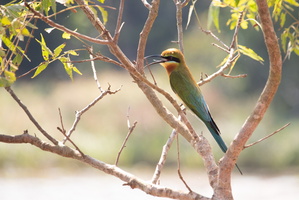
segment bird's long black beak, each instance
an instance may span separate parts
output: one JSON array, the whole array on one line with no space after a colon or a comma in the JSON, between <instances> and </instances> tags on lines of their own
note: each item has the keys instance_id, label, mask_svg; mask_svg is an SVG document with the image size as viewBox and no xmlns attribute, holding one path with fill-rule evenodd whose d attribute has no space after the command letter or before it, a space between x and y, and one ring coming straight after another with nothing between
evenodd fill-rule
<instances>
[{"instance_id":1,"label":"bird's long black beak","mask_svg":"<svg viewBox=\"0 0 299 200\"><path fill-rule=\"evenodd\" d=\"M157 54L158 55L150 55L145 57L144 60L148 61L146 60L149 58L159 58L157 59L153 59L153 62L150 63L145 66L145 68L150 66L156 64L162 63L167 61L167 59L162 56Z\"/></svg>"}]
</instances>

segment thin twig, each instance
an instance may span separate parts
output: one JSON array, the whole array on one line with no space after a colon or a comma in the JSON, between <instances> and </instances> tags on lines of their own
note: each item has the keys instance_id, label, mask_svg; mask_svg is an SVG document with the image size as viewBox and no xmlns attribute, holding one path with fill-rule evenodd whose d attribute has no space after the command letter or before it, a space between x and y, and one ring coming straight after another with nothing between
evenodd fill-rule
<instances>
[{"instance_id":1,"label":"thin twig","mask_svg":"<svg viewBox=\"0 0 299 200\"><path fill-rule=\"evenodd\" d=\"M127 122L128 128L128 132L124 141L118 153L115 164L117 167L119 160L120 156L123 150L126 146L126 144L131 134L135 128L137 124L137 122L136 120L133 124L133 126L131 126L129 118L129 111L128 109Z\"/></svg>"},{"instance_id":2,"label":"thin twig","mask_svg":"<svg viewBox=\"0 0 299 200\"><path fill-rule=\"evenodd\" d=\"M98 80L96 71L94 62L93 57L94 59L93 54L93 49L91 46L88 51L92 52L90 53L91 65L92 70L94 79L96 82L97 86L101 93L103 93L103 91L101 87L100 82Z\"/></svg>"},{"instance_id":3,"label":"thin twig","mask_svg":"<svg viewBox=\"0 0 299 200\"><path fill-rule=\"evenodd\" d=\"M177 143L177 160L178 168L177 170L179 177L184 184L185 186L189 191L191 193L193 192L184 179L181 173L180 158L180 152L179 143L179 139L178 135L176 135Z\"/></svg>"},{"instance_id":4,"label":"thin twig","mask_svg":"<svg viewBox=\"0 0 299 200\"><path fill-rule=\"evenodd\" d=\"M118 15L117 22L114 35L113 40L116 43L118 43L118 41L121 29L123 25L122 20L124 5L124 0L121 0L119 6L119 11Z\"/></svg>"},{"instance_id":5,"label":"thin twig","mask_svg":"<svg viewBox=\"0 0 299 200\"><path fill-rule=\"evenodd\" d=\"M63 145L66 141L68 136L69 138L74 131L75 131L76 127L80 120L82 115L92 107L100 100L107 95L110 94L110 95L113 94L117 93L122 88L116 89L118 90L112 91L110 89L110 84L108 88L108 89L104 91L95 99L89 104L86 107L79 111L76 111L74 123L73 124L69 131L67 132L66 136L63 141Z\"/></svg>"},{"instance_id":6,"label":"thin twig","mask_svg":"<svg viewBox=\"0 0 299 200\"><path fill-rule=\"evenodd\" d=\"M243 78L247 77L247 74L241 74L232 76L234 75L222 74L220 75L227 78L234 78L232 79L237 78Z\"/></svg>"},{"instance_id":7,"label":"thin twig","mask_svg":"<svg viewBox=\"0 0 299 200\"><path fill-rule=\"evenodd\" d=\"M12 87L5 87L6 90L13 98L23 110L29 118L31 122L35 125L40 132L54 144L57 145L58 143L58 141L47 133L39 124L32 115L26 106L22 102L14 92L11 88Z\"/></svg>"},{"instance_id":8,"label":"thin twig","mask_svg":"<svg viewBox=\"0 0 299 200\"><path fill-rule=\"evenodd\" d=\"M198 82L197 84L200 86L208 82L209 82L215 78L219 76L224 74L223 72L228 68L235 62L238 57L239 56L234 56L234 49L232 49L234 48L230 49L230 53L228 58L224 65L223 66L219 68L219 70L206 78Z\"/></svg>"},{"instance_id":9,"label":"thin twig","mask_svg":"<svg viewBox=\"0 0 299 200\"><path fill-rule=\"evenodd\" d=\"M286 128L286 127L290 125L290 123L287 123L287 124L277 130L265 137L260 139L257 141L250 144L244 146L244 149L250 147L259 143L267 139L277 133L281 131Z\"/></svg>"},{"instance_id":10,"label":"thin twig","mask_svg":"<svg viewBox=\"0 0 299 200\"><path fill-rule=\"evenodd\" d=\"M182 9L184 5L183 5L181 1L177 0L174 0L174 1L176 8L176 16L177 28L178 40L177 42L182 53L184 53L183 37L183 33L182 18Z\"/></svg>"},{"instance_id":11,"label":"thin twig","mask_svg":"<svg viewBox=\"0 0 299 200\"><path fill-rule=\"evenodd\" d=\"M160 159L157 165L151 181L153 184L157 184L158 181L163 168L166 161L167 156L171 146L174 140L178 133L175 129L173 129L171 134L168 139L166 143L163 147L161 154ZM179 116L179 121L181 118L181 116Z\"/></svg>"},{"instance_id":12,"label":"thin twig","mask_svg":"<svg viewBox=\"0 0 299 200\"><path fill-rule=\"evenodd\" d=\"M230 47L230 49L232 48L236 49L237 47L237 36L239 31L240 25L242 21L244 12L240 12L239 19L238 17L237 23L234 34L232 40Z\"/></svg>"},{"instance_id":13,"label":"thin twig","mask_svg":"<svg viewBox=\"0 0 299 200\"><path fill-rule=\"evenodd\" d=\"M85 155L73 141L66 135L66 131L59 127L56 128L67 138L67 139L75 148L81 155L83 158Z\"/></svg>"},{"instance_id":14,"label":"thin twig","mask_svg":"<svg viewBox=\"0 0 299 200\"><path fill-rule=\"evenodd\" d=\"M61 126L61 130L65 133L66 131L64 127L64 125L62 115L61 110L62 109L58 108L60 121Z\"/></svg>"},{"instance_id":15,"label":"thin twig","mask_svg":"<svg viewBox=\"0 0 299 200\"><path fill-rule=\"evenodd\" d=\"M204 28L199 25L200 30L206 34L206 35L210 35L211 36L220 43L228 50L229 50L229 48L223 41L222 43L222 39L221 41L214 33L213 35L213 32L209 30L205 30Z\"/></svg>"},{"instance_id":16,"label":"thin twig","mask_svg":"<svg viewBox=\"0 0 299 200\"><path fill-rule=\"evenodd\" d=\"M147 1L148 0L141 0L145 7L150 10L152 7Z\"/></svg>"},{"instance_id":17,"label":"thin twig","mask_svg":"<svg viewBox=\"0 0 299 200\"><path fill-rule=\"evenodd\" d=\"M73 36L86 40L90 42L92 42L98 44L106 44L106 45L111 43L110 41L106 40L97 39L90 37L86 35L81 34L75 31L73 31L69 29L62 25L56 23L35 10L31 8L31 7L25 0L25 5L34 15L38 17L43 21L49 25L55 28L72 35Z\"/></svg>"}]
</instances>

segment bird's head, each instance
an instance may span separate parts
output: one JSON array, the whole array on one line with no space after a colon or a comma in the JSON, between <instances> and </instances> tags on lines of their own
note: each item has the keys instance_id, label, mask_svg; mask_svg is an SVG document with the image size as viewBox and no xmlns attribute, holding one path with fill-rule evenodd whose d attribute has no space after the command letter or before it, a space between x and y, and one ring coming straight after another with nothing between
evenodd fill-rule
<instances>
[{"instance_id":1,"label":"bird's head","mask_svg":"<svg viewBox=\"0 0 299 200\"><path fill-rule=\"evenodd\" d=\"M167 70L168 74L169 74L180 66L181 63L185 62L184 59L184 57L181 51L175 48L171 48L162 52L161 55L155 55L147 56L146 59L151 57L160 58L160 60L154 60L156 61L150 64L150 65L159 63Z\"/></svg>"}]
</instances>

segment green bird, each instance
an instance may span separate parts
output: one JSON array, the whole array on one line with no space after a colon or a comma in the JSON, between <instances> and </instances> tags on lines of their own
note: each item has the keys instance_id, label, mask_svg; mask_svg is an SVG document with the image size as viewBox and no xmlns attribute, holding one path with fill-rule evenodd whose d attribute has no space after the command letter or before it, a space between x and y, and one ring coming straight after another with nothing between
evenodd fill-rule
<instances>
[{"instance_id":1,"label":"green bird","mask_svg":"<svg viewBox=\"0 0 299 200\"><path fill-rule=\"evenodd\" d=\"M152 55L145 58L153 57L157 57L161 59L152 64L160 63L166 70L168 74L172 90L177 94L184 103L196 116L200 118L207 127L223 152L225 153L227 151L227 147L220 135L220 131L212 117L209 110L208 106L205 101L199 86L198 86L189 69L185 62L185 58L181 51L175 48L171 48L163 51L161 55ZM239 168L236 163L236 166L240 173L243 174Z\"/></svg>"}]
</instances>

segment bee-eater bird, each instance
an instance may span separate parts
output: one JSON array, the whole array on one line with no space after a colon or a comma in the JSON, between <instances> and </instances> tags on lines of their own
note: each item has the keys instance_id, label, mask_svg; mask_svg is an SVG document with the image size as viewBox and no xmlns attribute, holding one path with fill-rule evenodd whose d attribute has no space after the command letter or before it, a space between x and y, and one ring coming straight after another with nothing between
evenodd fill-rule
<instances>
[{"instance_id":1,"label":"bee-eater bird","mask_svg":"<svg viewBox=\"0 0 299 200\"><path fill-rule=\"evenodd\" d=\"M147 58L152 57L157 57L161 59L152 64L160 63L166 70L168 74L172 90L177 94L184 103L196 116L200 118L207 127L223 152L225 153L227 151L227 147L220 135L220 131L213 119L211 115L208 107L205 101L201 91L185 62L184 56L180 50L173 48L171 48L164 51L159 55L148 56ZM236 166L240 173L243 174L239 168L236 163Z\"/></svg>"}]
</instances>

